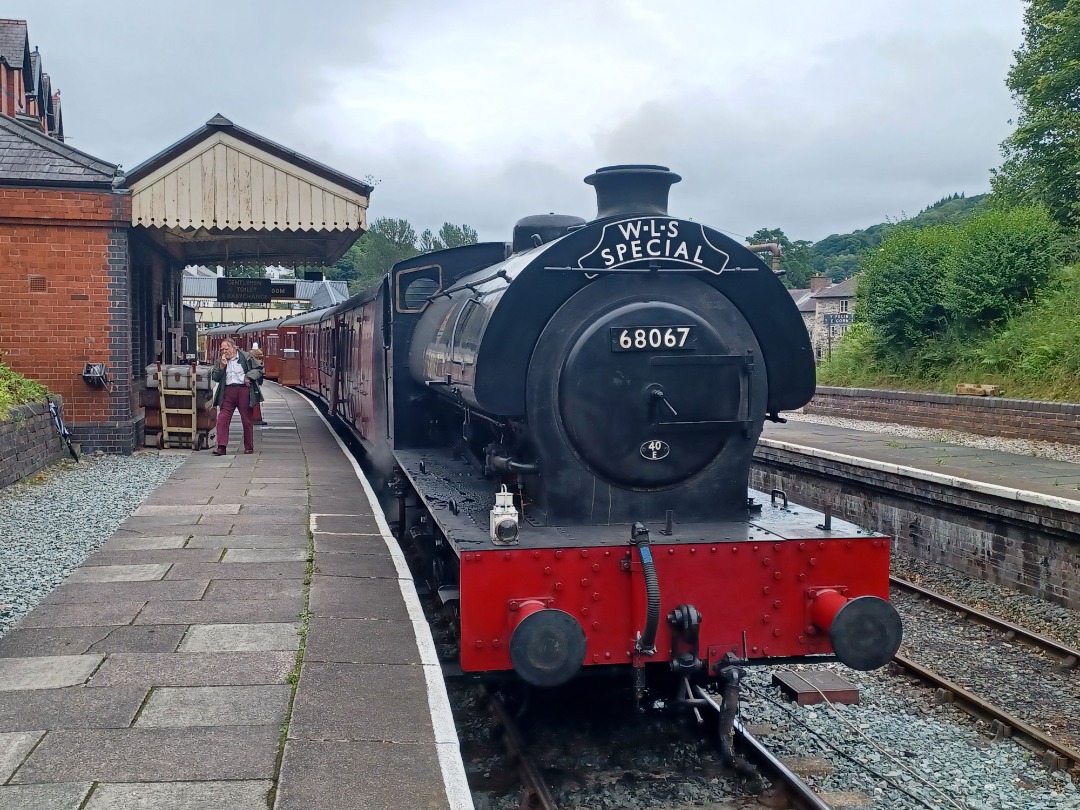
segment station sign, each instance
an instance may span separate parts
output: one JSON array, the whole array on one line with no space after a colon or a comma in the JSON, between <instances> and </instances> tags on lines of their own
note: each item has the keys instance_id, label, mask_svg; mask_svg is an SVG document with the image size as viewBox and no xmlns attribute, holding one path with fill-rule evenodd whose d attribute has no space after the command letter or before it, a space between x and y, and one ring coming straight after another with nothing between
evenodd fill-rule
<instances>
[{"instance_id":1,"label":"station sign","mask_svg":"<svg viewBox=\"0 0 1080 810\"><path fill-rule=\"evenodd\" d=\"M823 315L824 326L848 326L852 324L854 320L854 313L829 313Z\"/></svg>"},{"instance_id":2,"label":"station sign","mask_svg":"<svg viewBox=\"0 0 1080 810\"><path fill-rule=\"evenodd\" d=\"M268 304L274 299L290 299L295 298L295 282L274 282L266 278L223 278L217 278L217 298L218 302Z\"/></svg>"}]
</instances>

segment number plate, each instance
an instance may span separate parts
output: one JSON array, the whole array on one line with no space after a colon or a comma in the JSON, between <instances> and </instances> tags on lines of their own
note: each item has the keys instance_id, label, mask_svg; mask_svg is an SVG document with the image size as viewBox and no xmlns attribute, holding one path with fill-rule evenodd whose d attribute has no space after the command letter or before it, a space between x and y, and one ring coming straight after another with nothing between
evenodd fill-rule
<instances>
[{"instance_id":1,"label":"number plate","mask_svg":"<svg viewBox=\"0 0 1080 810\"><path fill-rule=\"evenodd\" d=\"M662 352L684 350L692 350L696 341L696 328L692 326L631 326L631 327L610 327L611 348L612 352L635 351Z\"/></svg>"}]
</instances>

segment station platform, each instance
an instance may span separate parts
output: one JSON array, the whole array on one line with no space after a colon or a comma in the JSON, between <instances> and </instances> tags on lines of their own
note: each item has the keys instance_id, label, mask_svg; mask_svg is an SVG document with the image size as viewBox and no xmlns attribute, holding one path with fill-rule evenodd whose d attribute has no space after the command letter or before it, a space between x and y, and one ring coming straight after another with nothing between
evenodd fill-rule
<instances>
[{"instance_id":1,"label":"station platform","mask_svg":"<svg viewBox=\"0 0 1080 810\"><path fill-rule=\"evenodd\" d=\"M256 428L256 453L242 455L237 416L228 455L195 452L152 494L104 545L0 640L0 810L267 810L358 808L469 808L473 807L436 652L404 561L358 466L307 399L290 390L267 384L263 428Z\"/></svg>"},{"instance_id":2,"label":"station platform","mask_svg":"<svg viewBox=\"0 0 1080 810\"><path fill-rule=\"evenodd\" d=\"M885 472L897 472L901 467L908 476L989 494L1080 512L1080 464L1035 456L944 442L909 438L888 433L860 430L800 420L790 420L783 424L766 422L762 435L761 446L791 449L811 455L840 457L854 465Z\"/></svg>"}]
</instances>

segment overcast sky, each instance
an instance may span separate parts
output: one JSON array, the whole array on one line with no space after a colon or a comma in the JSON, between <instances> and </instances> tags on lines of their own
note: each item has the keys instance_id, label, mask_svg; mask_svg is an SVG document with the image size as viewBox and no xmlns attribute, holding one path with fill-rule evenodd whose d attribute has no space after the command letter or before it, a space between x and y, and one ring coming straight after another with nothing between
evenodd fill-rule
<instances>
[{"instance_id":1,"label":"overcast sky","mask_svg":"<svg viewBox=\"0 0 1080 810\"><path fill-rule=\"evenodd\" d=\"M618 163L659 163L684 176L671 194L671 212L742 236L762 227L782 227L791 239L815 239L915 213L948 193L984 193L1016 109L1003 83L1023 29L1021 0L668 0L458 0L306 0L187 0L175 4L136 0L27 0L6 3L0 15L27 19L30 38L62 96L65 130L73 146L130 169L221 113L239 125L355 177L375 180L369 217L406 217L419 231L449 221L475 226L482 240L506 240L516 219L550 211L594 217L596 197L581 179L598 167Z\"/></svg>"}]
</instances>

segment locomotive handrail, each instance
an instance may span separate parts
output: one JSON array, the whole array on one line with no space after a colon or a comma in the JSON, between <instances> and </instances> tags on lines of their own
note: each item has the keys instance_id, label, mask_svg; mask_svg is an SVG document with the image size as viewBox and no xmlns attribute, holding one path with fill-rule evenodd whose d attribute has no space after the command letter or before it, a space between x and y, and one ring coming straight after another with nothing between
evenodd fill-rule
<instances>
[{"instance_id":1,"label":"locomotive handrail","mask_svg":"<svg viewBox=\"0 0 1080 810\"><path fill-rule=\"evenodd\" d=\"M431 296L427 297L427 301L432 302L441 297L445 296L449 297L452 294L467 289L474 293L478 291L476 288L480 285L499 278L503 279L508 284L512 282L506 270L503 269L490 276L479 280L462 284L439 292Z\"/></svg>"}]
</instances>

